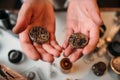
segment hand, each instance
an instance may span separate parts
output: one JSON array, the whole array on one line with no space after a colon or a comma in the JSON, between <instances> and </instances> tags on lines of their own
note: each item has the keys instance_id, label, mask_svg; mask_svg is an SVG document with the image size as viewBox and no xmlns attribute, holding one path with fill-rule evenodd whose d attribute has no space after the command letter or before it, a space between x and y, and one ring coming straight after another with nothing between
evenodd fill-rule
<instances>
[{"instance_id":1,"label":"hand","mask_svg":"<svg viewBox=\"0 0 120 80\"><path fill-rule=\"evenodd\" d=\"M99 28L102 23L102 18L101 20L100 13L98 7L96 3L96 0L71 0L71 1L68 8L67 17L67 31L65 40L63 44L63 48L65 49L64 54L64 56L68 57L70 54L70 61L73 62L79 59L83 54L85 55L91 53L93 51L97 44L99 39ZM70 45L68 44L68 40L69 36L73 33L77 33L78 32L85 34L87 37L88 35L89 40L88 44L84 48L76 49L72 49Z\"/></svg>"},{"instance_id":2,"label":"hand","mask_svg":"<svg viewBox=\"0 0 120 80\"><path fill-rule=\"evenodd\" d=\"M19 12L17 22L13 30L13 32L18 34L19 32L19 34L21 45L26 55L30 58L34 60L42 59L43 61L52 62L54 61L54 56L59 57L62 50L62 49L58 44L55 37L55 18L53 8L50 2L47 1L49 0L26 0L23 4ZM28 34L29 34L29 30L33 27L35 27L36 26L41 26L45 28L50 34L50 40L48 42L41 45L36 43L31 42L31 41Z\"/></svg>"}]
</instances>

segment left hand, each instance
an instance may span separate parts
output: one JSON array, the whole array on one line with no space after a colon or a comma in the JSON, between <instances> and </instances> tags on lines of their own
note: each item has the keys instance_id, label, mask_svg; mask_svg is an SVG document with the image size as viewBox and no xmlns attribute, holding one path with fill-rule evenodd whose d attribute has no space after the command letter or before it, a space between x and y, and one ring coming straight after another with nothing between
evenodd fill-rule
<instances>
[{"instance_id":1,"label":"left hand","mask_svg":"<svg viewBox=\"0 0 120 80\"><path fill-rule=\"evenodd\" d=\"M68 57L69 56L70 56L70 60L71 62L75 62L77 60L84 54L85 55L91 53L95 48L98 42L99 38L99 30L101 23L102 25L102 20L100 16L100 13L98 7L96 3L96 0L71 0L71 1L68 8L67 17L67 31L65 40L63 44L63 48L65 49L64 54L64 56ZM84 48L76 49L75 50L71 48L71 47L68 43L68 38L69 38L71 34L79 32L85 34L87 37L88 35L89 40L88 44Z\"/></svg>"}]
</instances>

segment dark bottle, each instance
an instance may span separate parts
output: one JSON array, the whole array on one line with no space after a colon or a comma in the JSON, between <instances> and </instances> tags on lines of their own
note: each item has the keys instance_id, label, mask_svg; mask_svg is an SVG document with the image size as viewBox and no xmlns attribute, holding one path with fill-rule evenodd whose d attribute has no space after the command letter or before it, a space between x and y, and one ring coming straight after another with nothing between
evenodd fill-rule
<instances>
[{"instance_id":1,"label":"dark bottle","mask_svg":"<svg viewBox=\"0 0 120 80\"><path fill-rule=\"evenodd\" d=\"M0 19L3 25L6 29L12 29L13 27L10 21L10 18L8 13L4 10L0 10Z\"/></svg>"},{"instance_id":2,"label":"dark bottle","mask_svg":"<svg viewBox=\"0 0 120 80\"><path fill-rule=\"evenodd\" d=\"M110 43L109 43L107 47L107 49L108 53L112 56L110 57L115 57L120 56L120 42L118 41L114 41Z\"/></svg>"}]
</instances>

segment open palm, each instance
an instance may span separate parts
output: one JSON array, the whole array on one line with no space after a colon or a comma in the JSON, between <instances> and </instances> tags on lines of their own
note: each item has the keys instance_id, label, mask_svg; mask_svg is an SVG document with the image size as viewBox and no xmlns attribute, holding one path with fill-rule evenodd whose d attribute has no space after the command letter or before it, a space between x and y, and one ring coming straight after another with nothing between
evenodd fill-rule
<instances>
[{"instance_id":1,"label":"open palm","mask_svg":"<svg viewBox=\"0 0 120 80\"><path fill-rule=\"evenodd\" d=\"M20 40L22 47L24 51L27 56L34 60L42 59L43 61L52 62L54 61L54 57L53 56L59 57L62 50L60 46L58 44L55 37L55 18L53 8L49 1L47 0L34 0L28 1L26 0L23 4L20 10L17 21L16 25L13 30L14 33L19 33ZM28 34L29 34L29 30L33 27L34 27L37 26L44 27L50 34L50 40L46 43L41 45L36 43L31 42L31 41Z\"/></svg>"},{"instance_id":2,"label":"open palm","mask_svg":"<svg viewBox=\"0 0 120 80\"><path fill-rule=\"evenodd\" d=\"M67 31L65 40L63 44L63 48L65 49L64 54L64 55L68 57L70 54L70 60L73 62L79 59L83 54L87 54L92 52L96 46L99 39L99 28L102 22L102 20L99 13L98 7L95 0L72 0L69 5L67 15ZM68 39L71 34L79 32L85 34L87 37L88 35L89 40L88 45L86 47L78 49L72 49L72 48L68 43Z\"/></svg>"}]
</instances>

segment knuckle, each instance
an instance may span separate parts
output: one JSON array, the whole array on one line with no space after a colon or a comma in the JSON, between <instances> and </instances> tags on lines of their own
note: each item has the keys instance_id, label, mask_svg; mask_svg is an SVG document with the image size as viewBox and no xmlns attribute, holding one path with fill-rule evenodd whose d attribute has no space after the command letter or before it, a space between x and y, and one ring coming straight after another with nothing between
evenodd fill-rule
<instances>
[{"instance_id":1,"label":"knuckle","mask_svg":"<svg viewBox=\"0 0 120 80\"><path fill-rule=\"evenodd\" d=\"M35 61L39 60L40 58L40 56L32 56L31 59Z\"/></svg>"}]
</instances>

